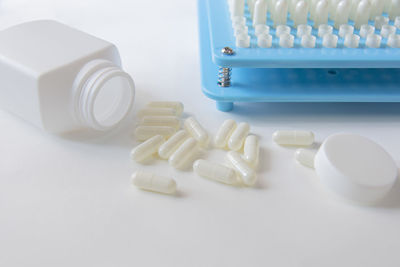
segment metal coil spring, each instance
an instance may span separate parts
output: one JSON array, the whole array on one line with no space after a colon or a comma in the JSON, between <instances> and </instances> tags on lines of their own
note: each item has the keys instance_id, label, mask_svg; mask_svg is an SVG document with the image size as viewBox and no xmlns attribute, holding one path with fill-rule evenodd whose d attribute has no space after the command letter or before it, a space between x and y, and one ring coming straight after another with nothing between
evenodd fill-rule
<instances>
[{"instance_id":1,"label":"metal coil spring","mask_svg":"<svg viewBox=\"0 0 400 267\"><path fill-rule=\"evenodd\" d=\"M222 87L230 87L231 83L231 75L232 69L230 68L221 67L219 68L218 79L218 85Z\"/></svg>"}]
</instances>

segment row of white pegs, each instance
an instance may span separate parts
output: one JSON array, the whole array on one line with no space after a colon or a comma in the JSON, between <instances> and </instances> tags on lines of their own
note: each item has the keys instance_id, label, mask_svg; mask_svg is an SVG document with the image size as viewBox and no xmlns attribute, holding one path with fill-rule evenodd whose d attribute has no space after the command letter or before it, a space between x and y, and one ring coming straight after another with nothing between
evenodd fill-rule
<instances>
[{"instance_id":1,"label":"row of white pegs","mask_svg":"<svg viewBox=\"0 0 400 267\"><path fill-rule=\"evenodd\" d=\"M288 13L293 21L295 26L303 24L307 24L308 18L314 21L315 28L322 24L327 24L330 18L334 22L334 26L338 29L343 24L347 24L349 19L353 20L356 28L359 29L361 25L368 24L368 20L374 20L377 16L381 16L386 12L391 20L400 15L400 0L247 0L247 4L250 12L253 25L261 24L265 24L267 20L267 15L270 14L275 26L287 23ZM245 0L228 0L231 14L232 17L240 16L244 16L245 4Z\"/></svg>"},{"instance_id":2,"label":"row of white pegs","mask_svg":"<svg viewBox=\"0 0 400 267\"><path fill-rule=\"evenodd\" d=\"M343 43L346 48L358 48L361 38L365 38L365 46L369 48L377 48L381 47L382 38L388 39L386 43L388 47L396 48L400 48L400 35L396 34L397 28L392 25L385 24L377 26L380 30L379 35L375 33L376 29L374 26L367 24L361 26L359 33L359 35L354 34L354 27L350 25L346 24L341 25L338 32L338 35L333 34L333 28L331 25L323 24L318 27L318 37L322 38L322 46L329 48L336 48L338 43L339 37L344 39ZM301 46L305 48L315 48L317 37L312 35L312 26L304 24L298 26L296 36L301 39ZM255 34L257 37L257 46L263 48L268 48L272 47L273 36L271 35L269 26L263 24L255 25ZM285 48L290 48L294 46L295 36L291 34L291 28L286 25L279 25L276 27L275 34L276 38L279 38L279 46ZM239 28L235 29L236 45L238 47L246 48L250 47L250 42L251 38L248 33L248 28Z\"/></svg>"},{"instance_id":3,"label":"row of white pegs","mask_svg":"<svg viewBox=\"0 0 400 267\"><path fill-rule=\"evenodd\" d=\"M183 111L183 105L179 102L150 102L147 107L139 111L138 115L141 119L139 125L135 130L135 138L142 142L131 151L131 159L139 163L146 163L156 155L168 161L171 166L177 169L184 169L197 158L199 149L209 149L209 135L196 119L189 117L183 123L184 130L180 130L180 117ZM237 185L241 183L247 186L253 186L257 180L256 169L259 159L259 144L257 136L249 135L250 125L244 122L238 124L232 120L226 120L219 129L214 139L215 148L230 150L227 154L227 158L230 163L231 167L225 165L204 160L196 160L193 165L194 172L200 176L226 184ZM150 173L138 171L133 176L133 184L139 188L160 193L173 194L176 190L176 182L171 178L160 176ZM238 151L243 150L243 155Z\"/></svg>"}]
</instances>

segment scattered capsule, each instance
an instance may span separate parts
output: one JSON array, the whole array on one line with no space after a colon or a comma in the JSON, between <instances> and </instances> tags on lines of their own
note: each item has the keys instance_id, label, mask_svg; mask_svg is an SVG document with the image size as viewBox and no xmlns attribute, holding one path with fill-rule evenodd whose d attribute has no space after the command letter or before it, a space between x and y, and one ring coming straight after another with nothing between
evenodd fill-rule
<instances>
[{"instance_id":1,"label":"scattered capsule","mask_svg":"<svg viewBox=\"0 0 400 267\"><path fill-rule=\"evenodd\" d=\"M179 169L185 166L188 160L190 160L194 153L196 152L197 148L197 141L193 138L192 137L188 139L180 146L178 148L170 157L169 160L169 164L173 167L177 169Z\"/></svg>"},{"instance_id":2,"label":"scattered capsule","mask_svg":"<svg viewBox=\"0 0 400 267\"><path fill-rule=\"evenodd\" d=\"M164 159L169 159L169 158L188 137L188 135L185 130L181 130L177 132L172 136L163 144L159 147L158 152L159 156Z\"/></svg>"},{"instance_id":3,"label":"scattered capsule","mask_svg":"<svg viewBox=\"0 0 400 267\"><path fill-rule=\"evenodd\" d=\"M131 159L137 162L142 162L149 158L154 154L156 153L159 148L164 142L165 141L164 137L160 135L156 135L143 143L134 148L131 152Z\"/></svg>"},{"instance_id":4,"label":"scattered capsule","mask_svg":"<svg viewBox=\"0 0 400 267\"><path fill-rule=\"evenodd\" d=\"M254 185L256 183L257 177L255 172L247 163L241 156L238 152L232 151L231 151L227 153L227 157L236 171L238 172L242 180L245 185L250 186Z\"/></svg>"},{"instance_id":5,"label":"scattered capsule","mask_svg":"<svg viewBox=\"0 0 400 267\"><path fill-rule=\"evenodd\" d=\"M184 108L184 106L181 102L171 101L154 101L156 102L151 102L147 104L148 107L155 108L171 108L175 110L176 114L176 116L181 116L183 112Z\"/></svg>"},{"instance_id":6,"label":"scattered capsule","mask_svg":"<svg viewBox=\"0 0 400 267\"><path fill-rule=\"evenodd\" d=\"M206 178L227 184L237 184L238 180L237 179L236 172L232 169L223 165L204 160L198 160L194 162L193 167L195 173L200 176Z\"/></svg>"},{"instance_id":7,"label":"scattered capsule","mask_svg":"<svg viewBox=\"0 0 400 267\"><path fill-rule=\"evenodd\" d=\"M315 152L310 150L304 149L297 149L295 153L295 157L298 162L303 165L310 168L314 168L314 164Z\"/></svg>"},{"instance_id":8,"label":"scattered capsule","mask_svg":"<svg viewBox=\"0 0 400 267\"><path fill-rule=\"evenodd\" d=\"M161 135L167 138L173 135L176 131L174 128L165 126L138 126L135 130L134 134L136 139L139 141L144 141L152 137L157 135Z\"/></svg>"},{"instance_id":9,"label":"scattered capsule","mask_svg":"<svg viewBox=\"0 0 400 267\"><path fill-rule=\"evenodd\" d=\"M276 131L273 135L273 139L277 144L282 145L304 146L308 146L313 144L314 140L314 134L310 131L288 131L284 130L282 131Z\"/></svg>"},{"instance_id":10,"label":"scattered capsule","mask_svg":"<svg viewBox=\"0 0 400 267\"><path fill-rule=\"evenodd\" d=\"M165 194L174 194L176 191L176 183L174 179L167 177L157 175L153 173L149 173L140 171L136 171L132 176L132 184L137 187L141 189Z\"/></svg>"},{"instance_id":11,"label":"scattered capsule","mask_svg":"<svg viewBox=\"0 0 400 267\"><path fill-rule=\"evenodd\" d=\"M141 119L140 124L140 125L147 126L166 126L178 129L181 127L181 123L178 117L174 116L145 116Z\"/></svg>"},{"instance_id":12,"label":"scattered capsule","mask_svg":"<svg viewBox=\"0 0 400 267\"><path fill-rule=\"evenodd\" d=\"M172 108L158 108L146 107L148 108L144 108L138 111L138 117L151 116L178 116L176 110Z\"/></svg>"},{"instance_id":13,"label":"scattered capsule","mask_svg":"<svg viewBox=\"0 0 400 267\"><path fill-rule=\"evenodd\" d=\"M196 119L192 117L190 117L185 120L184 125L185 128L188 133L201 144L207 144L208 140L208 134Z\"/></svg>"},{"instance_id":14,"label":"scattered capsule","mask_svg":"<svg viewBox=\"0 0 400 267\"><path fill-rule=\"evenodd\" d=\"M237 151L241 149L243 145L244 141L248 134L250 130L250 127L248 123L242 122L243 123L239 123L239 124L233 132L228 142L228 147L232 150Z\"/></svg>"},{"instance_id":15,"label":"scattered capsule","mask_svg":"<svg viewBox=\"0 0 400 267\"><path fill-rule=\"evenodd\" d=\"M226 119L220 127L215 137L215 139L214 141L217 148L225 148L227 144L230 137L235 129L236 129L237 125L235 121L231 119L228 119L227 121Z\"/></svg>"},{"instance_id":16,"label":"scattered capsule","mask_svg":"<svg viewBox=\"0 0 400 267\"><path fill-rule=\"evenodd\" d=\"M259 159L259 150L260 152L259 142L257 136L251 135L250 135L245 139L244 148L244 158L247 163L251 166L254 167L258 165Z\"/></svg>"}]
</instances>

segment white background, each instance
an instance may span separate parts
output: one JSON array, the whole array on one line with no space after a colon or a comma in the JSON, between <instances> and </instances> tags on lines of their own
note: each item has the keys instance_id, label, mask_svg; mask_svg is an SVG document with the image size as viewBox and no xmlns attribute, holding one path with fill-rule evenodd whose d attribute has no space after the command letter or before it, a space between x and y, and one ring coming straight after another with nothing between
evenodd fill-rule
<instances>
[{"instance_id":1,"label":"white background","mask_svg":"<svg viewBox=\"0 0 400 267\"><path fill-rule=\"evenodd\" d=\"M196 3L192 0L129 1L123 0L104 1L96 0L3 0L0 4L0 24L1 28L32 19L52 18L118 44L125 68L133 77L137 85L136 111L150 100L180 100L185 104L186 114L195 115L211 133L215 132L221 122L227 118L250 122L253 133L261 137L262 149L259 182L255 188L237 188L215 183L198 177L191 172L177 172L160 160L148 166L140 166L130 161L129 153L134 144L130 136L135 120L115 133L88 140L71 140L50 135L5 112L0 113L0 267L45 266L247 266L362 267L375 266L400 267L400 188L398 184L387 200L375 207L358 207L331 197L320 188L318 179L313 171L299 165L293 159L293 149L279 147L271 142L271 134L277 129L309 129L315 131L318 143L334 132L350 132L365 135L383 145L399 164L400 157L400 104L241 104L231 113L216 112L215 104L201 93L200 83ZM130 174L138 168L176 177L180 192L174 197L140 191L130 185ZM225 159L223 151L209 151L203 156L221 162Z\"/></svg>"}]
</instances>

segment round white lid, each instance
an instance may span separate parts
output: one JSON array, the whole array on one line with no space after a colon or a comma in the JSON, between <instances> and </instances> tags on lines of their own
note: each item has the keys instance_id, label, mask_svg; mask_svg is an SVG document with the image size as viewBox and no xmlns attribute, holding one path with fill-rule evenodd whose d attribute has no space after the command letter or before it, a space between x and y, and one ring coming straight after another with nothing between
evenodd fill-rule
<instances>
[{"instance_id":1,"label":"round white lid","mask_svg":"<svg viewBox=\"0 0 400 267\"><path fill-rule=\"evenodd\" d=\"M392 158L381 146L367 138L358 135L350 134L335 134L326 139L319 150L315 158L315 169L323 184L332 191L348 199L362 203L372 203L377 201L384 197L393 186L397 178L398 172L398 168Z\"/></svg>"}]
</instances>

